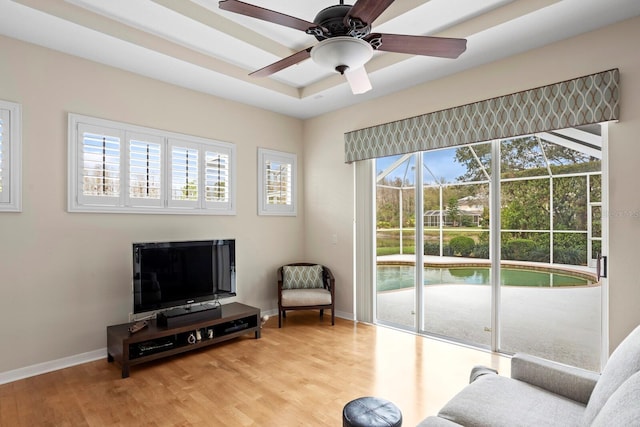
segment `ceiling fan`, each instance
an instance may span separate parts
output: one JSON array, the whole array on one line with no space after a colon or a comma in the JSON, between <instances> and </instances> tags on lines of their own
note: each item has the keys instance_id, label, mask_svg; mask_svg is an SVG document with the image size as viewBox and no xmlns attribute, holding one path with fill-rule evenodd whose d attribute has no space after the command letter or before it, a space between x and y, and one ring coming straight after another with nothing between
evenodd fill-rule
<instances>
[{"instance_id":1,"label":"ceiling fan","mask_svg":"<svg viewBox=\"0 0 640 427\"><path fill-rule=\"evenodd\" d=\"M364 65L372 58L374 50L448 58L456 58L466 50L466 39L423 36L376 33L371 33L371 25L395 0L357 0L353 6L344 4L344 0L340 0L340 4L328 7L320 11L311 22L237 0L221 0L218 5L221 9L303 31L316 37L319 43L251 73L255 77L266 77L311 57L317 64L334 70L345 76L354 94L364 93L372 88Z\"/></svg>"}]
</instances>

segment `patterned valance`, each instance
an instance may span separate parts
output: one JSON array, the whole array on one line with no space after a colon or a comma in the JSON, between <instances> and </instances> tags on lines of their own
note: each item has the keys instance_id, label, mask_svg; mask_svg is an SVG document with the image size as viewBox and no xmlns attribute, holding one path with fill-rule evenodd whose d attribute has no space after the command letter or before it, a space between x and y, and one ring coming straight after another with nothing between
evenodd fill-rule
<instances>
[{"instance_id":1,"label":"patterned valance","mask_svg":"<svg viewBox=\"0 0 640 427\"><path fill-rule=\"evenodd\" d=\"M345 134L345 161L348 162L492 140L615 120L619 119L619 69L612 69L607 71L508 95L354 131Z\"/></svg>"}]
</instances>

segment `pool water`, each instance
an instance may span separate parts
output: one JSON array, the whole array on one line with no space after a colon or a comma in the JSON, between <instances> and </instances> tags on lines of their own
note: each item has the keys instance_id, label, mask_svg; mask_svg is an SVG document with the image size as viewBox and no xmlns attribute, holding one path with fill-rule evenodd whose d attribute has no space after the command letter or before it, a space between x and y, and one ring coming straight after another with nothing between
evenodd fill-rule
<instances>
[{"instance_id":1,"label":"pool water","mask_svg":"<svg viewBox=\"0 0 640 427\"><path fill-rule=\"evenodd\" d=\"M501 268L501 286L551 287L586 286L594 284L590 280L568 274L533 270ZM490 284L490 269L486 267L466 267L442 268L424 267L423 280L424 285L451 284L463 284L486 285ZM377 290L382 291L414 287L415 267L410 265L377 265Z\"/></svg>"}]
</instances>

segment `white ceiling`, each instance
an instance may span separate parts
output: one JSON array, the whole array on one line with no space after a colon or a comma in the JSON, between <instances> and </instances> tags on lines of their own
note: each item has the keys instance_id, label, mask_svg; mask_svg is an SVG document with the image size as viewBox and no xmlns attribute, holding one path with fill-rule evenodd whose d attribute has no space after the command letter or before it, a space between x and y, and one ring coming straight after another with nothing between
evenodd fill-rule
<instances>
[{"instance_id":1,"label":"white ceiling","mask_svg":"<svg viewBox=\"0 0 640 427\"><path fill-rule=\"evenodd\" d=\"M46 47L194 90L230 99L299 118L307 118L401 90L611 24L640 14L640 0L397 0L374 22L374 32L467 38L467 50L457 60L378 52L366 66L374 90L361 95L353 95L343 76L321 68L310 59L265 78L248 77L249 73L317 43L315 38L300 31L221 10L215 0L0 0L0 34ZM337 4L339 0L243 0L250 3L309 21L323 8Z\"/></svg>"}]
</instances>

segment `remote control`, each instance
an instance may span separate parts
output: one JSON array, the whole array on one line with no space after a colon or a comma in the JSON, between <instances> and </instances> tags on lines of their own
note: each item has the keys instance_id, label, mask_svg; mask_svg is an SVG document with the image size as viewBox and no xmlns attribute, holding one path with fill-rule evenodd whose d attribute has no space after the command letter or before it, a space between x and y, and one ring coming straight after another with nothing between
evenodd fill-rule
<instances>
[{"instance_id":1,"label":"remote control","mask_svg":"<svg viewBox=\"0 0 640 427\"><path fill-rule=\"evenodd\" d=\"M128 330L132 334L137 332L148 326L148 321L144 320L146 321L141 321L137 322L130 326Z\"/></svg>"}]
</instances>

